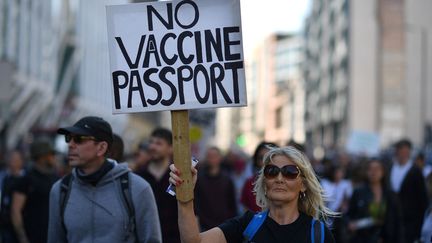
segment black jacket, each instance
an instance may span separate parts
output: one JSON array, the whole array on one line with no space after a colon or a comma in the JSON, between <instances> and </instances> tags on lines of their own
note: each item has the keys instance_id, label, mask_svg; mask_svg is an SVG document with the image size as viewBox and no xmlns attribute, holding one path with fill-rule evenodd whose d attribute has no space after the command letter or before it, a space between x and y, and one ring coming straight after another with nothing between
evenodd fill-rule
<instances>
[{"instance_id":1,"label":"black jacket","mask_svg":"<svg viewBox=\"0 0 432 243\"><path fill-rule=\"evenodd\" d=\"M385 203L386 208L383 225L380 227L376 227L359 230L355 233L352 242L360 242L364 243L369 242L376 242L377 238L382 238L384 242L399 243L403 243L403 235L402 216L400 204L396 194L387 188L383 188L383 192L382 199ZM367 184L354 190L354 191L349 204L348 216L349 220L353 220L370 217L369 206L373 201L374 197L370 187Z\"/></svg>"},{"instance_id":2,"label":"black jacket","mask_svg":"<svg viewBox=\"0 0 432 243\"><path fill-rule=\"evenodd\" d=\"M428 205L428 201L426 187L423 175L421 170L417 167L413 165L408 172L403 180L398 196L401 203L403 218L403 222L405 230L405 236L406 242L412 242L420 237L420 234L424 215Z\"/></svg>"}]
</instances>

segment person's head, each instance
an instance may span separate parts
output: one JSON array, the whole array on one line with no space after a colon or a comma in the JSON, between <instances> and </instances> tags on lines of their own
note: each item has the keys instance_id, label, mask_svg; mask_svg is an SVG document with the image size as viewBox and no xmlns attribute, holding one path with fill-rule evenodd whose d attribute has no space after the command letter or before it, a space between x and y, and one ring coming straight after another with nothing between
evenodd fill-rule
<instances>
[{"instance_id":1,"label":"person's head","mask_svg":"<svg viewBox=\"0 0 432 243\"><path fill-rule=\"evenodd\" d=\"M112 129L109 123L100 117L89 116L81 119L72 126L58 129L57 133L65 135L65 140L68 144L68 156L69 166L80 168L82 169L102 165L113 142L113 136Z\"/></svg>"},{"instance_id":2,"label":"person's head","mask_svg":"<svg viewBox=\"0 0 432 243\"><path fill-rule=\"evenodd\" d=\"M316 218L325 217L333 214L324 204L323 195L323 191L310 163L308 159L304 154L293 147L289 146L288 147L274 148L269 151L264 157L264 166L261 170L255 184L254 190L256 194L256 201L259 206L265 209L275 206L279 204L292 205L297 207L299 211Z\"/></svg>"},{"instance_id":3,"label":"person's head","mask_svg":"<svg viewBox=\"0 0 432 243\"><path fill-rule=\"evenodd\" d=\"M118 162L123 162L124 158L124 143L122 138L118 135L114 133L113 136L113 142L111 147L109 151L107 157L115 160Z\"/></svg>"},{"instance_id":4,"label":"person's head","mask_svg":"<svg viewBox=\"0 0 432 243\"><path fill-rule=\"evenodd\" d=\"M219 168L223 159L223 156L221 150L217 147L213 146L213 147L208 148L206 152L206 159L207 165L211 168Z\"/></svg>"},{"instance_id":5,"label":"person's head","mask_svg":"<svg viewBox=\"0 0 432 243\"><path fill-rule=\"evenodd\" d=\"M49 141L43 140L35 140L30 146L30 156L34 163L40 166L50 168L55 167L56 162L55 157L55 153L56 153L53 147Z\"/></svg>"},{"instance_id":6,"label":"person's head","mask_svg":"<svg viewBox=\"0 0 432 243\"><path fill-rule=\"evenodd\" d=\"M331 181L335 183L339 182L343 179L345 175L345 171L343 167L337 164L331 164L329 167L328 176L330 181Z\"/></svg>"},{"instance_id":7,"label":"person's head","mask_svg":"<svg viewBox=\"0 0 432 243\"><path fill-rule=\"evenodd\" d=\"M150 140L149 143L149 150L151 158L153 162L161 162L165 160L167 160L171 158L173 152L172 143L172 134L170 130L163 128L156 128L151 134Z\"/></svg>"},{"instance_id":8,"label":"person's head","mask_svg":"<svg viewBox=\"0 0 432 243\"><path fill-rule=\"evenodd\" d=\"M306 149L304 145L296 142L296 141L292 139L288 141L286 145L286 146L290 146L295 148L301 152L304 153L306 153Z\"/></svg>"},{"instance_id":9,"label":"person's head","mask_svg":"<svg viewBox=\"0 0 432 243\"><path fill-rule=\"evenodd\" d=\"M24 166L24 162L23 157L20 151L18 150L11 150L6 156L7 168L13 173L17 173L22 170Z\"/></svg>"},{"instance_id":10,"label":"person's head","mask_svg":"<svg viewBox=\"0 0 432 243\"><path fill-rule=\"evenodd\" d=\"M135 165L138 167L145 166L151 158L149 151L149 144L146 142L142 142L138 147L138 148L135 153L134 160Z\"/></svg>"},{"instance_id":11,"label":"person's head","mask_svg":"<svg viewBox=\"0 0 432 243\"><path fill-rule=\"evenodd\" d=\"M407 139L402 139L395 144L395 154L397 161L401 164L405 164L409 160L411 155L412 143Z\"/></svg>"},{"instance_id":12,"label":"person's head","mask_svg":"<svg viewBox=\"0 0 432 243\"><path fill-rule=\"evenodd\" d=\"M259 143L256 148L252 157L253 167L257 170L261 169L263 165L263 159L265 154L272 148L278 146L275 144L270 142L266 142L264 141L260 143Z\"/></svg>"},{"instance_id":13,"label":"person's head","mask_svg":"<svg viewBox=\"0 0 432 243\"><path fill-rule=\"evenodd\" d=\"M383 186L386 182L386 171L383 164L380 160L376 158L373 158L368 161L367 170L367 181L371 184L375 184L379 183Z\"/></svg>"},{"instance_id":14,"label":"person's head","mask_svg":"<svg viewBox=\"0 0 432 243\"><path fill-rule=\"evenodd\" d=\"M425 157L424 153L421 152L416 156L415 163L419 168L423 168L425 165Z\"/></svg>"}]
</instances>

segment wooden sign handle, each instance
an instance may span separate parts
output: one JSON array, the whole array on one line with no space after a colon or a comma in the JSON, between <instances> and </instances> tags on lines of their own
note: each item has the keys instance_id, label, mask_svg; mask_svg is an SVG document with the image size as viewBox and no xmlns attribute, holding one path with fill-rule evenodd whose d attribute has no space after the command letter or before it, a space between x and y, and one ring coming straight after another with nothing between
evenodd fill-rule
<instances>
[{"instance_id":1,"label":"wooden sign handle","mask_svg":"<svg viewBox=\"0 0 432 243\"><path fill-rule=\"evenodd\" d=\"M179 169L181 173L180 177L184 181L181 185L176 188L176 196L178 201L184 202L188 202L194 198L193 188L193 184L191 170L191 154L189 132L189 119L188 110L177 110L171 112L173 144L173 155L174 163L177 169Z\"/></svg>"}]
</instances>

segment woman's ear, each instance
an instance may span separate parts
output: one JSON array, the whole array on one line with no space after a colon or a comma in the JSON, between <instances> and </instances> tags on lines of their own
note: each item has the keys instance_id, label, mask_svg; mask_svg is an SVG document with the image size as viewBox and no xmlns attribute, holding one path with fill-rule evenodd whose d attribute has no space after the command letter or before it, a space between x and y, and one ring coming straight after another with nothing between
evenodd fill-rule
<instances>
[{"instance_id":1,"label":"woman's ear","mask_svg":"<svg viewBox=\"0 0 432 243\"><path fill-rule=\"evenodd\" d=\"M305 193L307 189L306 185L306 183L303 178L301 181L301 187L300 191L304 193L304 191Z\"/></svg>"}]
</instances>

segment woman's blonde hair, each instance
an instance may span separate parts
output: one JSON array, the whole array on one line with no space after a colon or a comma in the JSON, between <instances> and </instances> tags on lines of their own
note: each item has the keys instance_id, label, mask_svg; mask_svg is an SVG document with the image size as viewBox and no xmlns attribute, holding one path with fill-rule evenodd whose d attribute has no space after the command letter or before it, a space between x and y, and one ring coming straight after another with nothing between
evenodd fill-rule
<instances>
[{"instance_id":1,"label":"woman's blonde hair","mask_svg":"<svg viewBox=\"0 0 432 243\"><path fill-rule=\"evenodd\" d=\"M265 194L265 178L263 174L264 167L270 163L275 155L281 155L288 158L300 168L300 176L306 189L304 197L298 199L298 207L299 211L304 213L317 219L327 220L328 217L338 215L337 213L333 212L325 206L324 200L324 193L310 162L304 154L293 147L289 146L288 147L270 148L270 151L265 154L264 159L264 165L260 171L257 179L254 184L254 191L256 194L256 203L264 210L268 209L269 205L269 200Z\"/></svg>"}]
</instances>

